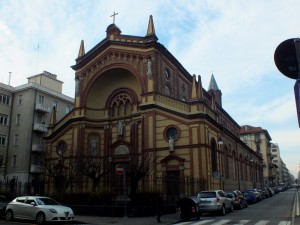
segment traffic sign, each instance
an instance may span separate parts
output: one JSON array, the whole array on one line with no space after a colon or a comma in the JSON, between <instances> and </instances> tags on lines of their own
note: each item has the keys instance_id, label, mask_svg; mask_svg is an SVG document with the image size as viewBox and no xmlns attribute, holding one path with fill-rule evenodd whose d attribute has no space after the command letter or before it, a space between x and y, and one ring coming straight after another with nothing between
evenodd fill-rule
<instances>
[{"instance_id":1,"label":"traffic sign","mask_svg":"<svg viewBox=\"0 0 300 225\"><path fill-rule=\"evenodd\" d=\"M295 81L294 90L295 96L296 108L297 112L298 122L299 128L300 126L300 73L299 76L296 82Z\"/></svg>"},{"instance_id":2,"label":"traffic sign","mask_svg":"<svg viewBox=\"0 0 300 225\"><path fill-rule=\"evenodd\" d=\"M117 174L119 175L123 175L124 173L124 168L122 164L117 164L116 166L116 170L115 168Z\"/></svg>"},{"instance_id":3,"label":"traffic sign","mask_svg":"<svg viewBox=\"0 0 300 225\"><path fill-rule=\"evenodd\" d=\"M274 58L275 64L280 72L286 76L292 79L297 79L299 72L299 51L299 39L295 38L291 38L286 40L279 44L275 51L274 56Z\"/></svg>"}]
</instances>

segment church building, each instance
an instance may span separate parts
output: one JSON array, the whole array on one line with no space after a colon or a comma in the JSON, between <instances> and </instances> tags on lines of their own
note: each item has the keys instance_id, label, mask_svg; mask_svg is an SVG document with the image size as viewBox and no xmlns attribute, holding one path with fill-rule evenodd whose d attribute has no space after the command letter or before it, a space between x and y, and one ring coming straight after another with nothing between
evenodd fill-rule
<instances>
[{"instance_id":1,"label":"church building","mask_svg":"<svg viewBox=\"0 0 300 225\"><path fill-rule=\"evenodd\" d=\"M62 169L59 174L64 182L70 184L65 186L65 191L72 192L106 191L123 194L124 188L127 194L141 192L161 192L170 197L188 195L192 195L202 190L216 189L231 190L235 189L260 188L262 184L262 157L246 145L240 138L240 126L222 107L222 94L212 74L208 90L202 87L201 76L191 75L171 53L158 41L152 16L150 16L145 36L124 35L114 22L106 28L106 37L90 50L85 52L84 41L81 42L78 56L72 68L75 72L75 96L74 109L59 121L55 120L55 110L53 110L47 137L47 162L51 164L48 169L46 183L49 192L54 191L55 176L51 176L50 171Z\"/></svg>"}]
</instances>

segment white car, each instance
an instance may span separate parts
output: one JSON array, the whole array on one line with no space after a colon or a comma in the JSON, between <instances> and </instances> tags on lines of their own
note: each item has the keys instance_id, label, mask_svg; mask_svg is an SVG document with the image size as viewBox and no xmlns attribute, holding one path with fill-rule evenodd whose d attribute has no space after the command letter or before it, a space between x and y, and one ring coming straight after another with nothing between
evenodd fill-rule
<instances>
[{"instance_id":1,"label":"white car","mask_svg":"<svg viewBox=\"0 0 300 225\"><path fill-rule=\"evenodd\" d=\"M30 220L34 220L38 224L42 224L46 222L55 222L70 221L74 219L74 215L73 211L70 207L64 206L60 204L53 199L48 197L36 196L21 196L23 197L18 197L13 200L7 205L5 213L5 217L8 222L14 219Z\"/></svg>"}]
</instances>

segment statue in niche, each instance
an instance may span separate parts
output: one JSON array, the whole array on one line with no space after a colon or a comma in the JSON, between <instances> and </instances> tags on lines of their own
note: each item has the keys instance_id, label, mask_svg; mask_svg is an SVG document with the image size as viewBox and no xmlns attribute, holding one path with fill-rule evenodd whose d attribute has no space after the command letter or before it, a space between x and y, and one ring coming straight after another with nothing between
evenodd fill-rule
<instances>
[{"instance_id":1,"label":"statue in niche","mask_svg":"<svg viewBox=\"0 0 300 225\"><path fill-rule=\"evenodd\" d=\"M79 95L80 87L80 81L79 77L76 77L75 80L75 95Z\"/></svg>"},{"instance_id":2,"label":"statue in niche","mask_svg":"<svg viewBox=\"0 0 300 225\"><path fill-rule=\"evenodd\" d=\"M169 151L174 151L174 138L171 136L170 135L169 142Z\"/></svg>"},{"instance_id":3,"label":"statue in niche","mask_svg":"<svg viewBox=\"0 0 300 225\"><path fill-rule=\"evenodd\" d=\"M118 135L123 135L123 133L124 125L122 121L118 121L117 126Z\"/></svg>"},{"instance_id":4,"label":"statue in niche","mask_svg":"<svg viewBox=\"0 0 300 225\"><path fill-rule=\"evenodd\" d=\"M90 145L91 153L95 155L97 151L98 142L96 137L92 137L90 140Z\"/></svg>"},{"instance_id":5,"label":"statue in niche","mask_svg":"<svg viewBox=\"0 0 300 225\"><path fill-rule=\"evenodd\" d=\"M151 59L147 59L147 75L149 79L152 79L152 64Z\"/></svg>"}]
</instances>

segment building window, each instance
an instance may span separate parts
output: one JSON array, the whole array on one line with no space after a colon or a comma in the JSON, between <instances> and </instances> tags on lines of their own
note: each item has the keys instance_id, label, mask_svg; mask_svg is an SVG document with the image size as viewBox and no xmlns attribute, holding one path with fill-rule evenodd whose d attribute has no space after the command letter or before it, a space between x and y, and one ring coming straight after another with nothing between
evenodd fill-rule
<instances>
[{"instance_id":1,"label":"building window","mask_svg":"<svg viewBox=\"0 0 300 225\"><path fill-rule=\"evenodd\" d=\"M277 149L272 149L272 152L277 152Z\"/></svg>"},{"instance_id":2,"label":"building window","mask_svg":"<svg viewBox=\"0 0 300 225\"><path fill-rule=\"evenodd\" d=\"M18 104L21 105L22 103L22 95L19 95L18 98Z\"/></svg>"},{"instance_id":3,"label":"building window","mask_svg":"<svg viewBox=\"0 0 300 225\"><path fill-rule=\"evenodd\" d=\"M69 105L67 105L66 108L66 114L68 114L71 110L71 106Z\"/></svg>"},{"instance_id":4,"label":"building window","mask_svg":"<svg viewBox=\"0 0 300 225\"><path fill-rule=\"evenodd\" d=\"M0 146L6 146L6 138L8 138L4 135L0 135Z\"/></svg>"},{"instance_id":5,"label":"building window","mask_svg":"<svg viewBox=\"0 0 300 225\"><path fill-rule=\"evenodd\" d=\"M63 161L64 159L64 155L66 150L66 146L65 142L60 142L57 147L56 150L58 157L58 161Z\"/></svg>"},{"instance_id":6,"label":"building window","mask_svg":"<svg viewBox=\"0 0 300 225\"><path fill-rule=\"evenodd\" d=\"M8 116L3 114L0 114L0 125L8 125Z\"/></svg>"},{"instance_id":7,"label":"building window","mask_svg":"<svg viewBox=\"0 0 300 225\"><path fill-rule=\"evenodd\" d=\"M4 94L0 94L0 103L6 105L10 105L10 96Z\"/></svg>"},{"instance_id":8,"label":"building window","mask_svg":"<svg viewBox=\"0 0 300 225\"><path fill-rule=\"evenodd\" d=\"M165 76L168 80L170 77L170 73L168 69L166 69L165 72Z\"/></svg>"},{"instance_id":9,"label":"building window","mask_svg":"<svg viewBox=\"0 0 300 225\"><path fill-rule=\"evenodd\" d=\"M4 165L4 155L0 155L0 167L3 167Z\"/></svg>"},{"instance_id":10,"label":"building window","mask_svg":"<svg viewBox=\"0 0 300 225\"><path fill-rule=\"evenodd\" d=\"M53 108L54 106L57 112L58 106L58 101L54 100L53 103Z\"/></svg>"},{"instance_id":11,"label":"building window","mask_svg":"<svg viewBox=\"0 0 300 225\"><path fill-rule=\"evenodd\" d=\"M16 125L20 125L21 119L21 114L17 114L16 117Z\"/></svg>"},{"instance_id":12,"label":"building window","mask_svg":"<svg viewBox=\"0 0 300 225\"><path fill-rule=\"evenodd\" d=\"M211 165L212 173L213 173L212 175L214 176L214 173L217 172L218 172L217 157L217 146L215 141L211 141Z\"/></svg>"},{"instance_id":13,"label":"building window","mask_svg":"<svg viewBox=\"0 0 300 225\"><path fill-rule=\"evenodd\" d=\"M172 126L170 128L169 126L166 130L165 128L165 138L168 140L171 138L175 140L177 140L179 137L179 133L177 128Z\"/></svg>"},{"instance_id":14,"label":"building window","mask_svg":"<svg viewBox=\"0 0 300 225\"><path fill-rule=\"evenodd\" d=\"M17 155L13 155L11 163L11 167L16 167L17 161Z\"/></svg>"},{"instance_id":15,"label":"building window","mask_svg":"<svg viewBox=\"0 0 300 225\"><path fill-rule=\"evenodd\" d=\"M19 134L15 134L14 139L14 145L17 146L19 145Z\"/></svg>"},{"instance_id":16,"label":"building window","mask_svg":"<svg viewBox=\"0 0 300 225\"><path fill-rule=\"evenodd\" d=\"M39 95L38 97L38 101L40 104L44 104L44 96L43 95Z\"/></svg>"}]
</instances>

